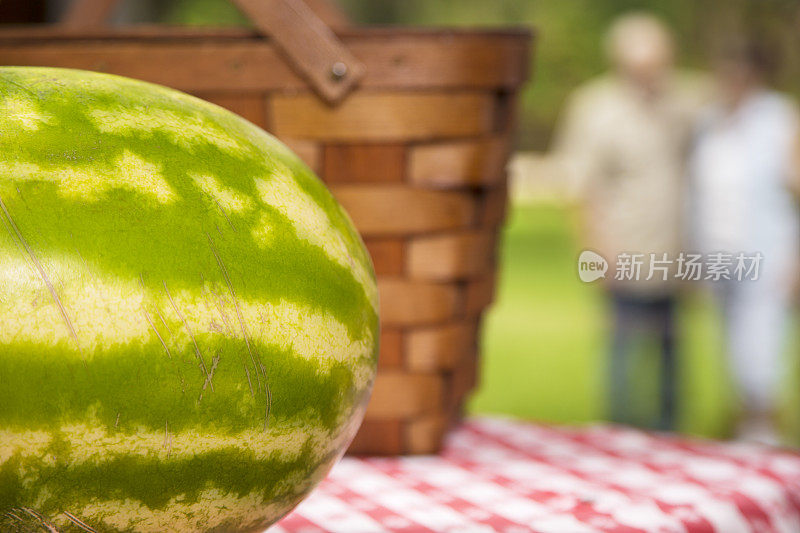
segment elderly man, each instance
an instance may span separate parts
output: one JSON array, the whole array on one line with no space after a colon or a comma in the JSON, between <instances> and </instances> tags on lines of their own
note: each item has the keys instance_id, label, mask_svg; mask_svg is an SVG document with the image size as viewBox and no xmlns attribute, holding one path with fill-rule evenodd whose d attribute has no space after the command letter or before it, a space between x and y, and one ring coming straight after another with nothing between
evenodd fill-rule
<instances>
[{"instance_id":1,"label":"elderly man","mask_svg":"<svg viewBox=\"0 0 800 533\"><path fill-rule=\"evenodd\" d=\"M613 308L613 338L610 357L610 416L613 421L632 422L629 367L636 347L656 345L661 358L660 413L654 425L662 430L674 427L675 366L674 327L676 282L673 262L680 250L684 171L694 112L698 106L696 84L680 79L673 71L673 43L669 31L654 17L644 14L631 14L618 19L610 29L606 44L612 71L578 89L571 98L556 139L556 154L564 164L582 206L585 246L604 256L610 265L605 285Z\"/></svg>"}]
</instances>

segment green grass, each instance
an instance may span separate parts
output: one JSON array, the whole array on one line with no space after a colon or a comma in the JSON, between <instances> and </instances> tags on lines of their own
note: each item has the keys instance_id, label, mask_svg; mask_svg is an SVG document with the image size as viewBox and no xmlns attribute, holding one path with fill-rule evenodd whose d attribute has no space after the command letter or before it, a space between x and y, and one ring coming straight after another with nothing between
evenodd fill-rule
<instances>
[{"instance_id":1,"label":"green grass","mask_svg":"<svg viewBox=\"0 0 800 533\"><path fill-rule=\"evenodd\" d=\"M563 205L544 204L516 206L511 210L501 246L502 267L497 302L486 317L482 342L482 365L481 384L468 406L471 413L496 413L551 422L577 423L604 418L606 411L606 352L608 316L602 287L597 284L584 284L578 279L575 264L580 249L569 212ZM692 292L683 299L679 316L681 369L679 430L704 436L719 437L729 435L736 407L721 349L720 328L708 298L699 292ZM655 407L652 394L658 369L651 358L643 358L635 367L637 402L643 420ZM787 431L796 443L798 432L798 400L796 373L792 364L791 379L787 376L788 393L784 419Z\"/></svg>"}]
</instances>

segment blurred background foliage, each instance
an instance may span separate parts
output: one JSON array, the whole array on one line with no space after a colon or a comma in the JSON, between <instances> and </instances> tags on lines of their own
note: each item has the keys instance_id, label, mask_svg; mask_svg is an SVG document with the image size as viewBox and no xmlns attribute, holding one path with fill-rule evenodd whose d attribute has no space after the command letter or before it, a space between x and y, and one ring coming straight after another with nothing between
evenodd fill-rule
<instances>
[{"instance_id":1,"label":"blurred background foliage","mask_svg":"<svg viewBox=\"0 0 800 533\"><path fill-rule=\"evenodd\" d=\"M800 1L794 0L432 0L337 0L356 24L369 25L454 26L488 26L523 25L535 28L537 43L531 72L534 77L522 96L519 148L527 150L542 150L546 148L559 111L571 88L604 70L605 62L602 44L603 34L611 20L622 13L633 10L646 10L661 16L674 31L679 44L680 64L687 68L704 68L709 64L715 50L733 35L744 33L768 36L783 51L785 67L779 81L781 86L800 95ZM166 22L185 24L246 24L245 20L227 0L174 0L160 3L160 18Z\"/></svg>"}]
</instances>

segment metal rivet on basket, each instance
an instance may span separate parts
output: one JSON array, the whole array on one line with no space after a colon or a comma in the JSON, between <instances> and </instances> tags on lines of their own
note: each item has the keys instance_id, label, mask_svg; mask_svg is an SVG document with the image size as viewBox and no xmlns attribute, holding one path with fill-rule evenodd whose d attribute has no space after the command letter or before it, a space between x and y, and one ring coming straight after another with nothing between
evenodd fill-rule
<instances>
[{"instance_id":1,"label":"metal rivet on basket","mask_svg":"<svg viewBox=\"0 0 800 533\"><path fill-rule=\"evenodd\" d=\"M331 67L331 78L335 81L340 81L346 76L348 68L346 64L342 62L335 62Z\"/></svg>"}]
</instances>

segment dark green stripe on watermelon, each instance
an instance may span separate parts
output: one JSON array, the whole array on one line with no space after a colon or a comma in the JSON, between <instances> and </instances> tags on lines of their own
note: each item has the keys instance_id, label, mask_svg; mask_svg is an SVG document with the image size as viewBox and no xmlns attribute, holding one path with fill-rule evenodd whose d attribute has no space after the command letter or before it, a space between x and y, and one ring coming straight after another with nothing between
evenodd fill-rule
<instances>
[{"instance_id":1,"label":"dark green stripe on watermelon","mask_svg":"<svg viewBox=\"0 0 800 533\"><path fill-rule=\"evenodd\" d=\"M154 431L163 430L166 421L174 431L199 425L208 428L211 433L236 433L245 429L261 427L264 421L266 396L262 392L251 395L241 361L245 353L241 340L220 338L210 352L221 355L213 377L214 391L207 388L198 402L205 378L198 366L191 346L168 358L157 341L146 344L118 347L109 353L99 351L88 361L82 361L68 344L57 347L24 343L0 346L0 427L45 429L65 423L85 420L90 411L100 424L121 429L143 427ZM332 362L329 370L320 370L319 364L274 347L256 345L254 349L264 363L272 397L270 418L279 420L301 416L331 429L341 422L342 409L350 409L363 392L355 388L349 364Z\"/></svg>"}]
</instances>

